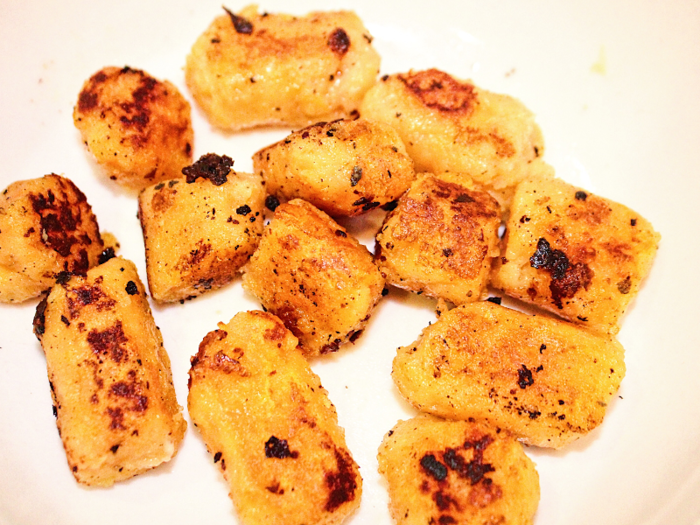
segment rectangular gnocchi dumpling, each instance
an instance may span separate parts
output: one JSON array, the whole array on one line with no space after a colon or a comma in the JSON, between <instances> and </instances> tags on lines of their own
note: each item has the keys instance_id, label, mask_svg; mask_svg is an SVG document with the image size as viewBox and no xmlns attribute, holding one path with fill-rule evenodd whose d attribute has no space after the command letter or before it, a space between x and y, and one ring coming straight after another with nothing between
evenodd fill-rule
<instances>
[{"instance_id":1,"label":"rectangular gnocchi dumpling","mask_svg":"<svg viewBox=\"0 0 700 525\"><path fill-rule=\"evenodd\" d=\"M416 172L440 173L447 171L467 173L506 206L517 183L533 172L552 175L552 169L541 160L544 150L544 140L533 114L519 100L507 95L494 93L480 88L471 82L458 79L437 69L385 75L369 90L363 101L360 111L362 117L387 123L397 130L415 164Z\"/></svg>"},{"instance_id":2,"label":"rectangular gnocchi dumpling","mask_svg":"<svg viewBox=\"0 0 700 525\"><path fill-rule=\"evenodd\" d=\"M421 174L406 193L399 199L397 207L387 215L376 237L375 260L387 283L404 289L449 301L456 305L479 300L486 288L493 258L498 255L498 231L500 224L500 209L497 202L487 193L476 189L467 175L445 173L440 175Z\"/></svg>"},{"instance_id":3,"label":"rectangular gnocchi dumpling","mask_svg":"<svg viewBox=\"0 0 700 525\"><path fill-rule=\"evenodd\" d=\"M235 130L264 125L287 125L301 127L320 121L328 121L347 116L357 110L366 91L375 83L381 59L372 46L372 38L355 13L349 11L315 12L303 16L269 13L259 13L256 6L249 6L238 13L228 11L215 19L194 44L186 62L185 71L186 82L194 98L213 124L224 129Z\"/></svg>"},{"instance_id":4,"label":"rectangular gnocchi dumpling","mask_svg":"<svg viewBox=\"0 0 700 525\"><path fill-rule=\"evenodd\" d=\"M521 445L507 432L478 423L463 421L447 421L423 415L406 421L401 421L386 434L378 452L379 471L387 481L390 501L389 506L394 521L399 525L420 524L501 524L530 525L540 502L539 478L533 462L526 456Z\"/></svg>"},{"instance_id":5,"label":"rectangular gnocchi dumpling","mask_svg":"<svg viewBox=\"0 0 700 525\"><path fill-rule=\"evenodd\" d=\"M362 214L393 201L406 191L415 177L413 163L396 131L390 125L359 119L343 119L327 123L321 122L294 132L284 139L257 152L253 157L254 171L263 177L268 193L286 200L300 197L332 216L354 216Z\"/></svg>"},{"instance_id":6,"label":"rectangular gnocchi dumpling","mask_svg":"<svg viewBox=\"0 0 700 525\"><path fill-rule=\"evenodd\" d=\"M459 306L442 315L438 321L425 329L419 339L411 345L399 348L393 363L392 377L403 396L418 409L444 418L483 421L509 431L525 443L545 447L559 448L591 431L602 422L607 407L625 375L624 349L614 337L596 334L566 322L543 316L532 316L485 301Z\"/></svg>"},{"instance_id":7,"label":"rectangular gnocchi dumpling","mask_svg":"<svg viewBox=\"0 0 700 525\"><path fill-rule=\"evenodd\" d=\"M277 207L272 221L266 227L258 249L244 268L243 287L260 300L264 308L279 317L290 331L299 339L301 349L308 357L335 352L344 344L355 341L363 331L376 305L382 297L384 281L368 250L330 217L302 199L295 199Z\"/></svg>"},{"instance_id":8,"label":"rectangular gnocchi dumpling","mask_svg":"<svg viewBox=\"0 0 700 525\"><path fill-rule=\"evenodd\" d=\"M189 413L216 464L229 484L230 494L241 522L246 525L264 525L281 523L315 525L331 525L340 523L360 505L362 482L358 468L346 446L343 429L338 425L336 411L320 382L297 347L297 340L274 315L260 311L238 313L228 324L219 323L219 329L206 335L191 363L188 403Z\"/></svg>"},{"instance_id":9,"label":"rectangular gnocchi dumpling","mask_svg":"<svg viewBox=\"0 0 700 525\"><path fill-rule=\"evenodd\" d=\"M623 205L582 190L558 179L527 178L517 187L503 241L502 257L496 260L491 283L509 295L548 310L572 322L606 333L619 332L621 318L649 272L661 237L641 215Z\"/></svg>"},{"instance_id":10,"label":"rectangular gnocchi dumpling","mask_svg":"<svg viewBox=\"0 0 700 525\"><path fill-rule=\"evenodd\" d=\"M146 188L139 196L139 215L143 232L149 288L154 299L160 302L172 302L192 298L231 282L256 249L263 229L263 212L265 195L261 178L252 174L236 172L231 169L233 162L229 157L207 154L190 167L185 168L186 177L171 180Z\"/></svg>"},{"instance_id":11,"label":"rectangular gnocchi dumpling","mask_svg":"<svg viewBox=\"0 0 700 525\"><path fill-rule=\"evenodd\" d=\"M185 433L186 424L175 396L169 358L163 345L161 335L152 317L145 289L132 262L117 256L89 271L86 277L75 276L54 286L46 299L38 305L34 328L44 350L58 428L72 473L78 482L92 486L108 486L153 468L173 458Z\"/></svg>"}]
</instances>

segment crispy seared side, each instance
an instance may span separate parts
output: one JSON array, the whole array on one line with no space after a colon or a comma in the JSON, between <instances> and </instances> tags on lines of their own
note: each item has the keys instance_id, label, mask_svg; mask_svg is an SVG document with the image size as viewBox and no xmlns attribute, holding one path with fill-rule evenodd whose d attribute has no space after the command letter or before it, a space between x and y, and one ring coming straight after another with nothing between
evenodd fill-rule
<instances>
[{"instance_id":1,"label":"crispy seared side","mask_svg":"<svg viewBox=\"0 0 700 525\"><path fill-rule=\"evenodd\" d=\"M243 287L261 300L263 307L280 318L288 329L299 339L301 348L305 355L314 356L336 351L346 342L354 342L364 328L382 294L384 280L376 267L368 250L327 215L303 200L295 199L277 207L274 217L265 230L258 249L244 268Z\"/></svg>"},{"instance_id":2,"label":"crispy seared side","mask_svg":"<svg viewBox=\"0 0 700 525\"><path fill-rule=\"evenodd\" d=\"M376 237L375 259L382 274L388 283L401 288L460 304L479 300L486 287L493 258L499 254L498 241L498 229L500 225L500 209L497 202L487 193L474 188L465 175L446 173L438 176L423 173L399 200L396 208L387 215Z\"/></svg>"},{"instance_id":3,"label":"crispy seared side","mask_svg":"<svg viewBox=\"0 0 700 525\"><path fill-rule=\"evenodd\" d=\"M379 69L380 57L371 45L372 38L358 17L351 11L314 12L302 17L283 14L258 13L256 6L249 6L236 14L230 12L218 16L194 44L185 66L186 82L195 99L213 124L223 129L234 130L264 125L289 125L298 127L345 117L357 109L366 91L375 83Z\"/></svg>"},{"instance_id":4,"label":"crispy seared side","mask_svg":"<svg viewBox=\"0 0 700 525\"><path fill-rule=\"evenodd\" d=\"M356 216L395 200L408 188L414 177L413 163L396 131L387 124L359 119L355 120L339 120L328 123L319 123L294 132L283 140L261 150L253 156L254 171L263 177L268 193L287 200L302 198L329 214L335 216Z\"/></svg>"},{"instance_id":5,"label":"crispy seared side","mask_svg":"<svg viewBox=\"0 0 700 525\"><path fill-rule=\"evenodd\" d=\"M338 426L336 411L320 382L297 347L297 340L276 317L267 312L240 312L227 324L219 323L219 329L206 335L192 361L188 402L189 414L230 487L230 494L241 522L246 525L330 525L340 523L360 505L362 482L358 468L346 446L343 429Z\"/></svg>"},{"instance_id":6,"label":"crispy seared side","mask_svg":"<svg viewBox=\"0 0 700 525\"><path fill-rule=\"evenodd\" d=\"M52 286L57 276L63 271L83 275L96 264L103 249L103 244L96 218L84 195L70 179L53 174L40 178L14 182L0 195L0 302L20 302L36 297Z\"/></svg>"},{"instance_id":7,"label":"crispy seared side","mask_svg":"<svg viewBox=\"0 0 700 525\"><path fill-rule=\"evenodd\" d=\"M419 339L413 344L399 349L394 360L392 375L400 392L418 409L444 418L484 421L509 431L527 444L558 448L588 433L602 422L607 406L625 374L624 350L614 337L595 334L572 324L547 317L529 315L484 301L462 305L442 314L438 321L425 329Z\"/></svg>"},{"instance_id":8,"label":"crispy seared side","mask_svg":"<svg viewBox=\"0 0 700 525\"><path fill-rule=\"evenodd\" d=\"M533 171L550 173L551 169L541 159L544 149L544 140L532 113L519 101L507 95L493 93L479 88L469 81L462 81L436 69L384 76L367 94L359 111L363 117L388 123L397 130L415 164L416 172L440 173L447 171L466 173L506 205L516 184Z\"/></svg>"},{"instance_id":9,"label":"crispy seared side","mask_svg":"<svg viewBox=\"0 0 700 525\"><path fill-rule=\"evenodd\" d=\"M58 428L72 473L78 482L92 486L108 486L136 475L173 458L184 435L186 424L175 396L169 358L163 346L161 334L152 317L144 287L132 262L116 257L89 271L86 277L74 277L53 287L47 298L39 304L35 318L35 330L44 350Z\"/></svg>"},{"instance_id":10,"label":"crispy seared side","mask_svg":"<svg viewBox=\"0 0 700 525\"><path fill-rule=\"evenodd\" d=\"M618 333L621 318L649 272L661 237L642 216L625 206L583 190L558 179L531 178L522 182L517 189L503 242L502 257L497 260L492 276L492 284L510 295L551 311L568 320L601 332Z\"/></svg>"},{"instance_id":11,"label":"crispy seared side","mask_svg":"<svg viewBox=\"0 0 700 525\"><path fill-rule=\"evenodd\" d=\"M220 287L234 280L240 267L245 264L257 247L263 228L263 213L265 194L261 178L255 175L231 170L232 159L208 153L187 170L190 175L148 187L139 194L139 213L144 239L149 287L152 295L158 302L172 302L191 298ZM211 173L219 171L218 176Z\"/></svg>"},{"instance_id":12,"label":"crispy seared side","mask_svg":"<svg viewBox=\"0 0 700 525\"><path fill-rule=\"evenodd\" d=\"M73 113L74 124L80 131L86 146L111 179L128 188L137 189L180 175L180 170L191 163L193 144L193 135L189 104L172 83L155 79L142 70L128 68L106 67L92 75L83 86Z\"/></svg>"},{"instance_id":13,"label":"crispy seared side","mask_svg":"<svg viewBox=\"0 0 700 525\"><path fill-rule=\"evenodd\" d=\"M379 472L387 479L392 517L398 525L421 524L495 524L526 525L531 524L539 503L539 478L533 462L526 456L521 445L507 432L478 423L462 421L446 421L424 415L407 421L401 421L386 434L378 452Z\"/></svg>"}]
</instances>

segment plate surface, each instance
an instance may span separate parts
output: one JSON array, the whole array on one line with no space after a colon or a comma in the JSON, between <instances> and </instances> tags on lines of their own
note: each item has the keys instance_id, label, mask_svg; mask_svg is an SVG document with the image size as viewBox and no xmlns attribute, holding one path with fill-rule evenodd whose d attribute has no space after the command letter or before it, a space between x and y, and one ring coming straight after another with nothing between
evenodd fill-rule
<instances>
[{"instance_id":1,"label":"plate surface","mask_svg":"<svg viewBox=\"0 0 700 525\"><path fill-rule=\"evenodd\" d=\"M650 220L663 237L652 272L624 321L619 338L626 349L627 375L603 425L562 452L527 449L540 473L542 496L535 524L700 524L700 396L696 387L700 373L700 326L695 299L700 293L697 265L700 242L691 228L700 223L700 127L700 2L670 2L518 0L486 2L463 0L433 2L349 0L344 2L267 0L260 9L276 12L352 7L367 25L383 58L382 74L435 66L491 90L519 97L536 115L546 140L546 159L564 179L629 206ZM69 176L88 197L103 231L113 232L122 244L121 254L135 261L145 281L144 253L135 199L103 178L83 147L72 121L72 109L83 81L104 65L131 65L172 81L191 99L184 86L182 66L192 42L221 11L221 1L172 1L70 2L4 1L0 2L0 190L12 182L53 172ZM79 488L70 474L53 418L44 357L30 326L36 302L18 306L0 305L0 525L39 525L237 523L223 478L214 467L197 432L190 425L180 452L171 463L107 490ZM433 301L392 290L355 346L312 363L334 403L365 482L361 509L346 523L390 525L385 485L377 473L376 451L386 430L415 413L395 390L389 374L395 349L416 339L422 328L435 318ZM152 308L171 357L179 404L186 403L188 363L205 334L240 311L259 307L242 289L239 282L183 305ZM195 158L208 152L230 155L240 171L252 170L252 152L286 135L288 129L228 135L215 132L195 108ZM381 215L349 226L369 246ZM226 4L235 11L245 4Z\"/></svg>"}]
</instances>

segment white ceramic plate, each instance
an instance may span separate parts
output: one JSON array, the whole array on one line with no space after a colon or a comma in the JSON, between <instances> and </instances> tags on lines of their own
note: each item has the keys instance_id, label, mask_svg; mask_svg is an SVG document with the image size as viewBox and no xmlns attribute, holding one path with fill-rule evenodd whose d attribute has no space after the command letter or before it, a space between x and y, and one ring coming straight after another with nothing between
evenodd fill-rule
<instances>
[{"instance_id":1,"label":"white ceramic plate","mask_svg":"<svg viewBox=\"0 0 700 525\"><path fill-rule=\"evenodd\" d=\"M297 1L267 0L261 10L303 13L311 9L353 7L365 21L383 58L382 74L435 66L492 90L516 96L535 112L548 144L545 157L560 177L629 206L650 220L664 237L651 274L625 320L619 338L627 350L627 376L602 426L564 451L527 450L540 472L542 494L536 524L700 524L700 335L697 311L699 245L694 227L700 224L698 169L700 165L700 2L671 2L519 0L483 2L472 0L436 1ZM185 94L182 67L190 45L220 11L221 0L19 2L2 0L0 6L0 190L11 182L55 172L69 176L86 194L104 231L114 232L122 243L121 254L135 261L143 278L146 265L134 199L98 175L72 124L71 111L83 81L104 65L130 65L175 82ZM237 523L224 483L191 424L179 455L169 464L107 490L78 487L69 472L53 418L44 357L30 326L36 303L0 307L0 525L32 525ZM412 341L434 316L431 300L392 291L373 317L368 329L355 346L312 364L331 396L365 481L361 509L348 522L354 524L390 524L385 486L376 471L376 450L386 430L415 413L399 396L389 376L395 349ZM236 284L183 305L153 308L171 358L179 402L185 405L189 362L204 335L239 311L259 306ZM213 131L198 111L194 110L195 157L211 151L232 156L239 171L251 170L251 153L286 134L284 130L225 135ZM370 243L376 219L352 226L363 241ZM244 4L227 2L236 11Z\"/></svg>"}]
</instances>

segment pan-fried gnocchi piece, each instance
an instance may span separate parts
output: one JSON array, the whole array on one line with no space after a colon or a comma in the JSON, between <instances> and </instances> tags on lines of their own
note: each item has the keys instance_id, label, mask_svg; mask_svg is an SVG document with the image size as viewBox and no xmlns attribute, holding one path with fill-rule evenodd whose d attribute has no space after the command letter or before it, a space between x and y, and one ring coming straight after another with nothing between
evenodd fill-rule
<instances>
[{"instance_id":1,"label":"pan-fried gnocchi piece","mask_svg":"<svg viewBox=\"0 0 700 525\"><path fill-rule=\"evenodd\" d=\"M83 86L73 113L74 123L79 130L86 146L111 179L128 188L139 189L164 180L179 176L181 169L191 163L193 139L189 104L172 83L155 79L143 71L130 68L105 67L93 75Z\"/></svg>"},{"instance_id":2,"label":"pan-fried gnocchi piece","mask_svg":"<svg viewBox=\"0 0 700 525\"><path fill-rule=\"evenodd\" d=\"M338 524L359 506L363 481L346 445L343 429L338 425L336 411L320 382L297 347L297 340L274 315L262 312L243 312L205 337L191 363L188 403L189 413L230 488L230 494L242 525L290 524L323 525Z\"/></svg>"},{"instance_id":3,"label":"pan-fried gnocchi piece","mask_svg":"<svg viewBox=\"0 0 700 525\"><path fill-rule=\"evenodd\" d=\"M532 523L540 498L539 477L533 463L525 454L522 446L509 433L477 423L462 421L446 421L423 415L407 421L401 421L385 436L378 453L379 472L387 479L391 514L397 525L422 524L494 524L527 525Z\"/></svg>"},{"instance_id":4,"label":"pan-fried gnocchi piece","mask_svg":"<svg viewBox=\"0 0 700 525\"><path fill-rule=\"evenodd\" d=\"M617 390L625 373L624 350L614 337L592 333L569 323L542 316L532 316L485 301L462 305L442 314L439 320L424 330L418 342L399 349L394 360L392 375L400 392L418 409L444 418L484 421L511 432L525 443L538 446L558 448L586 434L602 422L608 403Z\"/></svg>"},{"instance_id":5,"label":"pan-fried gnocchi piece","mask_svg":"<svg viewBox=\"0 0 700 525\"><path fill-rule=\"evenodd\" d=\"M357 110L364 94L375 83L379 69L380 57L371 45L372 39L359 18L350 11L317 12L301 17L282 14L258 13L256 6L248 6L237 14L228 11L215 19L207 30L196 41L186 62L185 70L186 82L196 101L214 125L224 129L235 130L264 125L288 125L300 127L324 120L328 121L344 117Z\"/></svg>"},{"instance_id":6,"label":"pan-fried gnocchi piece","mask_svg":"<svg viewBox=\"0 0 700 525\"><path fill-rule=\"evenodd\" d=\"M299 339L301 348L306 356L315 356L337 351L342 344L355 341L364 328L382 294L384 282L367 249L324 213L305 201L296 199L277 207L274 217L265 230L258 249L244 268L243 287L261 300L263 307L280 318L288 329Z\"/></svg>"},{"instance_id":7,"label":"pan-fried gnocchi piece","mask_svg":"<svg viewBox=\"0 0 700 525\"><path fill-rule=\"evenodd\" d=\"M0 195L0 302L21 302L38 296L53 285L57 277L63 272L83 275L96 264L104 247L97 221L85 196L72 181L59 175L51 174L40 178L14 182Z\"/></svg>"},{"instance_id":8,"label":"pan-fried gnocchi piece","mask_svg":"<svg viewBox=\"0 0 700 525\"><path fill-rule=\"evenodd\" d=\"M263 228L263 212L265 196L261 178L257 175L236 172L231 169L233 162L229 157L207 154L190 167L184 169L187 178L172 179L147 188L139 195L139 216L143 231L149 287L152 295L158 302L171 302L192 298L213 289L217 289L233 280L241 266L246 263L257 247Z\"/></svg>"},{"instance_id":9,"label":"pan-fried gnocchi piece","mask_svg":"<svg viewBox=\"0 0 700 525\"><path fill-rule=\"evenodd\" d=\"M640 285L650 270L661 237L648 221L627 207L584 191L558 179L545 180L532 178L521 183L516 192L503 243L502 258L498 259L492 275L492 284L509 295L549 310L568 320L602 332L618 333L620 320L629 304L639 291Z\"/></svg>"},{"instance_id":10,"label":"pan-fried gnocchi piece","mask_svg":"<svg viewBox=\"0 0 700 525\"><path fill-rule=\"evenodd\" d=\"M386 124L359 119L319 123L293 133L281 141L259 151L253 156L254 170L264 178L268 193L287 200L300 197L332 216L356 216L395 200L407 189L415 176L412 162L395 130Z\"/></svg>"},{"instance_id":11,"label":"pan-fried gnocchi piece","mask_svg":"<svg viewBox=\"0 0 700 525\"><path fill-rule=\"evenodd\" d=\"M44 350L58 428L72 473L78 482L90 486L108 486L153 468L174 457L186 430L186 424L175 396L169 358L163 346L161 334L152 317L146 293L133 263L120 257L115 257L89 271L86 277L73 276L67 282L57 283L46 299L39 304L34 322L35 330Z\"/></svg>"},{"instance_id":12,"label":"pan-fried gnocchi piece","mask_svg":"<svg viewBox=\"0 0 700 525\"><path fill-rule=\"evenodd\" d=\"M492 260L498 253L498 229L500 225L500 209L497 202L487 193L474 188L465 175L446 173L439 176L423 173L399 200L397 208L388 214L376 238L375 261L388 284L459 304L479 300L486 287Z\"/></svg>"},{"instance_id":13,"label":"pan-fried gnocchi piece","mask_svg":"<svg viewBox=\"0 0 700 525\"><path fill-rule=\"evenodd\" d=\"M447 171L466 173L506 205L517 182L532 172L550 173L551 169L540 159L544 150L543 137L532 113L519 101L509 96L490 92L479 88L469 81L462 81L436 69L385 76L365 96L360 112L363 117L388 123L397 130L415 164L416 172L440 173Z\"/></svg>"}]
</instances>

